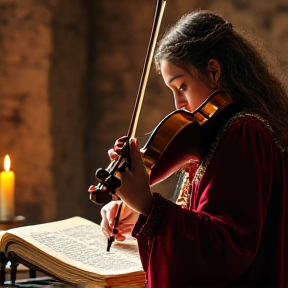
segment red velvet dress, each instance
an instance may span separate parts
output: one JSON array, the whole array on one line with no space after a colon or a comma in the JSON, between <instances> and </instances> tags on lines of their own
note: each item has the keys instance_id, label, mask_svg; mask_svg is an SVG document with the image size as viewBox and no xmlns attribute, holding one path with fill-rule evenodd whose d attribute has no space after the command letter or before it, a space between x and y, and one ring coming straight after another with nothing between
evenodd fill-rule
<instances>
[{"instance_id":1,"label":"red velvet dress","mask_svg":"<svg viewBox=\"0 0 288 288\"><path fill-rule=\"evenodd\" d=\"M189 197L185 206L177 205L154 192L154 205L149 217L140 215L132 234L138 241L139 250L144 270L146 271L149 288L215 287L267 287L288 288L287 276L288 272L287 257L287 222L285 218L287 213L287 154L276 139L270 126L262 119L256 115L239 113L228 122L219 133L217 138L195 174L191 168L190 175Z\"/></svg>"}]
</instances>

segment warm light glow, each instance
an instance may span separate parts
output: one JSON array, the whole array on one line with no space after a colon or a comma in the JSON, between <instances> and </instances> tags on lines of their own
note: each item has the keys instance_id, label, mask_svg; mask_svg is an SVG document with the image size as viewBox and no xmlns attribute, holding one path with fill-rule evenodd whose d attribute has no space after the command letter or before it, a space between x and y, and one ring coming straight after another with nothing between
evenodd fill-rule
<instances>
[{"instance_id":1,"label":"warm light glow","mask_svg":"<svg viewBox=\"0 0 288 288\"><path fill-rule=\"evenodd\" d=\"M4 168L7 173L10 169L11 163L9 155L6 155L4 161Z\"/></svg>"}]
</instances>

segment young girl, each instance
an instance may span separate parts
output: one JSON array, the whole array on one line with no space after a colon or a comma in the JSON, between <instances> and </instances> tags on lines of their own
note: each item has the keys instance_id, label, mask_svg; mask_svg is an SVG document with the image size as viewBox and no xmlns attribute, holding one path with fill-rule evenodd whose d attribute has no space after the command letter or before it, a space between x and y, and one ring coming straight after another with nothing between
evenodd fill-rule
<instances>
[{"instance_id":1,"label":"young girl","mask_svg":"<svg viewBox=\"0 0 288 288\"><path fill-rule=\"evenodd\" d=\"M176 108L194 112L212 93L224 95L235 102L240 104L243 109L233 115L217 130L214 138L200 163L187 164L180 173L179 192L178 200L174 203L151 190L136 139L130 139L130 148L132 167L121 173L122 185L116 192L124 203L118 228L117 240L125 240L124 233L130 233L137 238L142 263L147 275L147 287L156 288L209 287L277 287L287 288L288 267L287 262L287 207L287 157L288 135L288 97L284 85L271 69L263 55L247 40L237 32L228 21L208 11L199 10L185 15L172 27L168 30L159 43L155 55L155 63L167 86L172 90ZM115 216L121 201L113 201L102 208L102 228L107 237L111 237ZM119 139L109 153L111 159L116 159L123 139Z\"/></svg>"}]
</instances>

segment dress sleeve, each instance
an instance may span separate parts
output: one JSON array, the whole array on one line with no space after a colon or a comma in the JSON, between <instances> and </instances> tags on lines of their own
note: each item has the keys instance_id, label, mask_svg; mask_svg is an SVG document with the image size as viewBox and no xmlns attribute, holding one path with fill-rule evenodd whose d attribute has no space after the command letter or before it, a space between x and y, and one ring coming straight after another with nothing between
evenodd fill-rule
<instances>
[{"instance_id":1,"label":"dress sleeve","mask_svg":"<svg viewBox=\"0 0 288 288\"><path fill-rule=\"evenodd\" d=\"M154 193L154 206L148 218L141 214L134 228L133 234L138 240L140 254L144 269L148 271L148 279L154 279L154 287L187 287L192 284L196 287L207 287L215 285L224 286L231 282L244 272L254 259L257 252L273 186L273 179L281 162L281 153L264 124L251 117L235 121L222 137L201 179L193 186L189 209L184 209Z\"/></svg>"}]
</instances>

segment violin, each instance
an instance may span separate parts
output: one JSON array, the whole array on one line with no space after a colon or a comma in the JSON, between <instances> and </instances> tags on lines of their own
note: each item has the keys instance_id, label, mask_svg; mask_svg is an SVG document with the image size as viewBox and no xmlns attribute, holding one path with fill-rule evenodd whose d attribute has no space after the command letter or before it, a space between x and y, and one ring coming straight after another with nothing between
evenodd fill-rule
<instances>
[{"instance_id":1,"label":"violin","mask_svg":"<svg viewBox=\"0 0 288 288\"><path fill-rule=\"evenodd\" d=\"M173 174L185 167L191 162L196 162L200 163L208 151L219 130L234 114L241 110L242 104L233 101L230 96L223 91L216 91L210 95L198 109L191 113L183 109L175 110L167 116L158 124L141 150L143 163L149 177L149 184L152 186L166 179ZM127 140L120 152L120 156L116 161L112 161L110 165L107 169L98 169L95 175L99 182L95 191L90 193L90 200L97 204L104 204L112 200L116 189L120 187L121 183L121 179L120 172L131 165L129 150L129 141Z\"/></svg>"},{"instance_id":2,"label":"violin","mask_svg":"<svg viewBox=\"0 0 288 288\"><path fill-rule=\"evenodd\" d=\"M184 109L175 110L164 118L156 127L151 134L147 142L141 150L143 163L149 177L149 184L154 185L164 180L174 173L180 170L192 161L200 163L212 144L220 128L226 123L228 119L238 111L242 107L238 103L233 101L229 95L224 91L219 90L213 93L192 113ZM126 167L131 168L131 163L129 145L129 139L134 136L144 95L144 90L147 82L148 74L147 70L151 65L153 53L156 41L155 40L159 30L160 20L162 18L166 1L162 0L158 0L157 4L152 32L147 55L134 108L130 125L127 136L127 140L119 153L119 158L111 163L106 169L100 168L96 171L95 176L99 182L95 190L91 191L90 196L90 200L97 204L104 204L112 200L118 199L114 192L121 186L121 173Z\"/></svg>"},{"instance_id":3,"label":"violin","mask_svg":"<svg viewBox=\"0 0 288 288\"><path fill-rule=\"evenodd\" d=\"M183 168L189 166L189 163L200 163L208 151L219 130L225 123L239 108L238 102L233 103L231 97L223 91L215 91L192 113L182 109L174 111L164 118L156 127L153 131L148 140L142 149L143 153L142 159L147 172L149 176L150 185L157 184Z\"/></svg>"}]
</instances>

